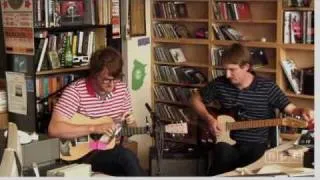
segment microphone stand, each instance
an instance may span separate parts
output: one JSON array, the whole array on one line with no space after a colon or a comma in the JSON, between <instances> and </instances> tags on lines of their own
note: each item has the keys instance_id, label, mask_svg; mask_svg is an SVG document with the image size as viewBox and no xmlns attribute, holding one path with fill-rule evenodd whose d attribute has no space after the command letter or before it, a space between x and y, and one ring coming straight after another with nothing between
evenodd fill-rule
<instances>
[{"instance_id":1,"label":"microphone stand","mask_svg":"<svg viewBox=\"0 0 320 180\"><path fill-rule=\"evenodd\" d=\"M157 167L156 176L160 176L161 174L161 163L163 152L164 136L164 132L162 124L161 126L160 118L156 115L155 111L154 113L148 103L145 103L145 105L148 110L149 111L152 122L152 128L153 130L151 134L155 139L155 145L156 157Z\"/></svg>"}]
</instances>

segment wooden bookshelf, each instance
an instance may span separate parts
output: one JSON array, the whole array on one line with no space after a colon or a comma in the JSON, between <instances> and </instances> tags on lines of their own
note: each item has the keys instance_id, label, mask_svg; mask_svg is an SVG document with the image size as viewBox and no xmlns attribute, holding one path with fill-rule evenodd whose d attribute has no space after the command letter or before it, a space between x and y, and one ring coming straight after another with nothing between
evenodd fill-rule
<instances>
[{"instance_id":1,"label":"wooden bookshelf","mask_svg":"<svg viewBox=\"0 0 320 180\"><path fill-rule=\"evenodd\" d=\"M176 18L172 19L160 18L153 18L153 21L157 21L162 22L160 21L167 22L182 22L197 23L201 22L205 23L209 21L208 19L203 19L193 18L187 19L189 18Z\"/></svg>"},{"instance_id":2,"label":"wooden bookshelf","mask_svg":"<svg viewBox=\"0 0 320 180\"><path fill-rule=\"evenodd\" d=\"M202 45L207 45L209 44L209 40L199 39L190 39L192 38L188 39L184 38L174 39L158 39L156 38L152 40L157 43L168 43L185 44Z\"/></svg>"},{"instance_id":3,"label":"wooden bookshelf","mask_svg":"<svg viewBox=\"0 0 320 180\"><path fill-rule=\"evenodd\" d=\"M215 20L216 23L221 23L232 24L234 23L239 24L243 23L244 24L277 24L277 21L275 20Z\"/></svg>"},{"instance_id":4,"label":"wooden bookshelf","mask_svg":"<svg viewBox=\"0 0 320 180\"><path fill-rule=\"evenodd\" d=\"M154 62L154 64L159 65L175 66L191 67L206 68L208 68L208 65L206 64L195 63L189 62L178 63L162 62Z\"/></svg>"},{"instance_id":5,"label":"wooden bookshelf","mask_svg":"<svg viewBox=\"0 0 320 180\"><path fill-rule=\"evenodd\" d=\"M85 71L89 69L89 67L88 66L85 66L81 67L77 67L67 68L63 68L51 70L47 70L41 71L36 73L37 76L44 75L49 75L58 74L69 73L81 71Z\"/></svg>"},{"instance_id":6,"label":"wooden bookshelf","mask_svg":"<svg viewBox=\"0 0 320 180\"><path fill-rule=\"evenodd\" d=\"M314 96L307 94L296 94L288 87L290 86L286 77L283 71L280 62L288 59L293 60L298 68L303 68L314 67L314 45L307 42L303 43L304 42L303 37L303 29L304 29L303 25L300 26L302 35L301 42L291 43L293 42L285 43L285 29L286 21L285 12L293 12L299 14L300 18L300 22L302 22L304 13L306 14L309 12L314 12L314 4L312 4L308 7L289 7L284 0L279 3L278 12L278 19L279 23L278 32L279 39L278 40L278 55L277 62L278 60L277 71L277 83L281 89L285 91L290 100L298 106L304 107L308 107L314 109ZM309 21L314 21L314 18ZM311 78L310 81L314 81Z\"/></svg>"},{"instance_id":7,"label":"wooden bookshelf","mask_svg":"<svg viewBox=\"0 0 320 180\"><path fill-rule=\"evenodd\" d=\"M110 24L106 24L108 25L83 25L67 26L51 27L34 27L35 31L42 31L44 30L52 32L57 31L73 31L75 29L81 30L88 29L105 28L111 27L110 28L113 26Z\"/></svg>"},{"instance_id":8,"label":"wooden bookshelf","mask_svg":"<svg viewBox=\"0 0 320 180\"><path fill-rule=\"evenodd\" d=\"M288 87L280 62L287 57L295 57L299 67L306 67L314 65L314 44L287 44L283 43L284 11L313 11L314 6L297 8L298 7L286 7L284 0L205 0L201 1L191 0L153 0L151 4L152 23L151 24L152 28L158 23L181 24L185 25L187 30L191 31L192 37L184 38L168 38L158 37L159 33L152 29L152 70L157 66L182 67L192 67L205 72L208 82L220 73L213 73L216 71L223 72L223 67L212 60L212 49L217 48L224 48L236 43L241 43L250 50L255 49L263 49L268 60L268 64L262 67L254 68L254 71L259 75L265 76L273 79L286 94L292 102L298 106L314 108L314 96L302 94L294 94ZM250 8L250 18L246 19L230 19L216 18L217 14L213 8L216 3L246 3ZM160 2L166 3L169 2L177 2L184 3L188 12L188 17L179 18L165 17L157 17L155 11L154 4ZM187 61L183 63L165 62L157 60L155 47L162 47L173 48L180 47L185 54ZM220 40L216 34L212 24L217 26L224 25L229 25L238 31L243 35L243 39L239 40ZM187 88L199 88L205 85L166 82L157 80L154 76L152 80L152 86L171 86ZM170 100L162 100L156 99L152 89L152 96L153 108L158 103L181 107L181 102L174 102ZM208 30L206 38L198 38L194 37L195 31L200 27ZM156 72L152 71L152 75Z\"/></svg>"},{"instance_id":9,"label":"wooden bookshelf","mask_svg":"<svg viewBox=\"0 0 320 180\"><path fill-rule=\"evenodd\" d=\"M200 88L205 86L205 84L195 84L179 83L170 82L160 81L154 81L155 84L157 84L169 85L176 86L186 87L195 88Z\"/></svg>"},{"instance_id":10,"label":"wooden bookshelf","mask_svg":"<svg viewBox=\"0 0 320 180\"><path fill-rule=\"evenodd\" d=\"M239 42L243 45L247 47L251 47L268 48L276 48L277 46L278 45L274 42L268 42L252 41L234 41L230 40L226 41L220 40L213 40L212 43L213 44L217 46L229 46L233 44L234 43L239 43Z\"/></svg>"},{"instance_id":11,"label":"wooden bookshelf","mask_svg":"<svg viewBox=\"0 0 320 180\"><path fill-rule=\"evenodd\" d=\"M49 98L56 98L56 92L60 92L66 85L78 77L82 77L88 73L89 66L85 66L88 62L77 63L74 59L72 67L67 67L62 65L59 67L57 62L63 65L62 60L67 37L71 39L71 44L75 44L73 51L73 57L87 56L89 62L89 58L94 51L107 46L111 46L119 50L121 46L121 38L113 38L117 32L113 32L119 24L112 24L112 18L118 18L121 13L120 1L111 1L107 5L107 1L98 1L96 5L102 7L109 8L110 12L119 12L119 14L108 15L107 11L103 11L99 8L94 8L94 1L83 1L83 9L75 9L82 14L74 14L78 17L71 20L61 12L58 7L62 7L63 1L57 1L43 0L39 1L29 1L31 3L32 14L34 15L33 19L34 55L10 54L6 54L7 58L6 71L23 72L28 79L28 89L26 93L27 105L27 113L23 114L8 112L8 119L15 122L20 130L31 132L35 131L38 133L47 133L47 126L51 116L50 112L45 112L41 106L44 107L44 102L48 102L50 108L55 101ZM17 60L24 61L25 69L20 69L15 66ZM40 59L47 62L38 67ZM48 8L43 8L47 4ZM41 96L39 92L44 92ZM70 75L70 78L65 76ZM53 78L60 78L59 80Z\"/></svg>"}]
</instances>

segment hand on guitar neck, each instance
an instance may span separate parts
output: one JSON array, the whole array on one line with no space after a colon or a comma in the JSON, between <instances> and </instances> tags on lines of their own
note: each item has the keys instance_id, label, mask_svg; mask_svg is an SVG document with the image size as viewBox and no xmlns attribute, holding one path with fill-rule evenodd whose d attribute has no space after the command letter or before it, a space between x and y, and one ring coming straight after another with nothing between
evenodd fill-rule
<instances>
[{"instance_id":1,"label":"hand on guitar neck","mask_svg":"<svg viewBox=\"0 0 320 180\"><path fill-rule=\"evenodd\" d=\"M92 134L106 134L111 135L116 128L116 125L114 123L110 123L110 122L108 123L104 123L91 125L89 129L91 135Z\"/></svg>"}]
</instances>

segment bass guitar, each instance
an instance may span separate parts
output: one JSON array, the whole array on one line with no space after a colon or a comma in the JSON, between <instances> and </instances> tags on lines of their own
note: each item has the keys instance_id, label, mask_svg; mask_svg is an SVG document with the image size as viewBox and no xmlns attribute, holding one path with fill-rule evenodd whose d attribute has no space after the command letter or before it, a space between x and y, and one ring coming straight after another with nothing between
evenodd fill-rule
<instances>
[{"instance_id":1,"label":"bass guitar","mask_svg":"<svg viewBox=\"0 0 320 180\"><path fill-rule=\"evenodd\" d=\"M91 135L76 138L73 140L62 140L60 144L60 159L67 161L73 161L79 159L94 150L106 150L114 148L116 144L116 136L131 136L137 134L148 134L152 133L152 129L148 126L144 127L120 127L112 134L106 134L100 135L98 139L94 136L89 136ZM110 124L114 124L112 118L108 117L104 117L92 119L81 114L77 113L72 118L68 123L78 125L91 125L104 124L108 123ZM164 126L164 130L166 133L177 134L187 134L188 132L187 123L178 123L176 124L168 124Z\"/></svg>"}]
</instances>

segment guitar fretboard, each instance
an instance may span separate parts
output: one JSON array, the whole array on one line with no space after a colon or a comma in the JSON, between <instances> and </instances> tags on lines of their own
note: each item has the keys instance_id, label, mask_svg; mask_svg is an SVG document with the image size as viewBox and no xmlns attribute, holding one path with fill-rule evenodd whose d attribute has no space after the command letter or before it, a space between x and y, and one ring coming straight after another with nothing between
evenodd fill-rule
<instances>
[{"instance_id":1,"label":"guitar fretboard","mask_svg":"<svg viewBox=\"0 0 320 180\"><path fill-rule=\"evenodd\" d=\"M268 127L277 126L282 124L282 119L272 119L270 120L262 120L244 121L238 122L226 123L226 128L229 130L235 130L251 128Z\"/></svg>"},{"instance_id":2,"label":"guitar fretboard","mask_svg":"<svg viewBox=\"0 0 320 180\"><path fill-rule=\"evenodd\" d=\"M137 134L145 134L149 132L149 128L147 127L122 127L120 133L117 135L122 136L131 136Z\"/></svg>"}]
</instances>

